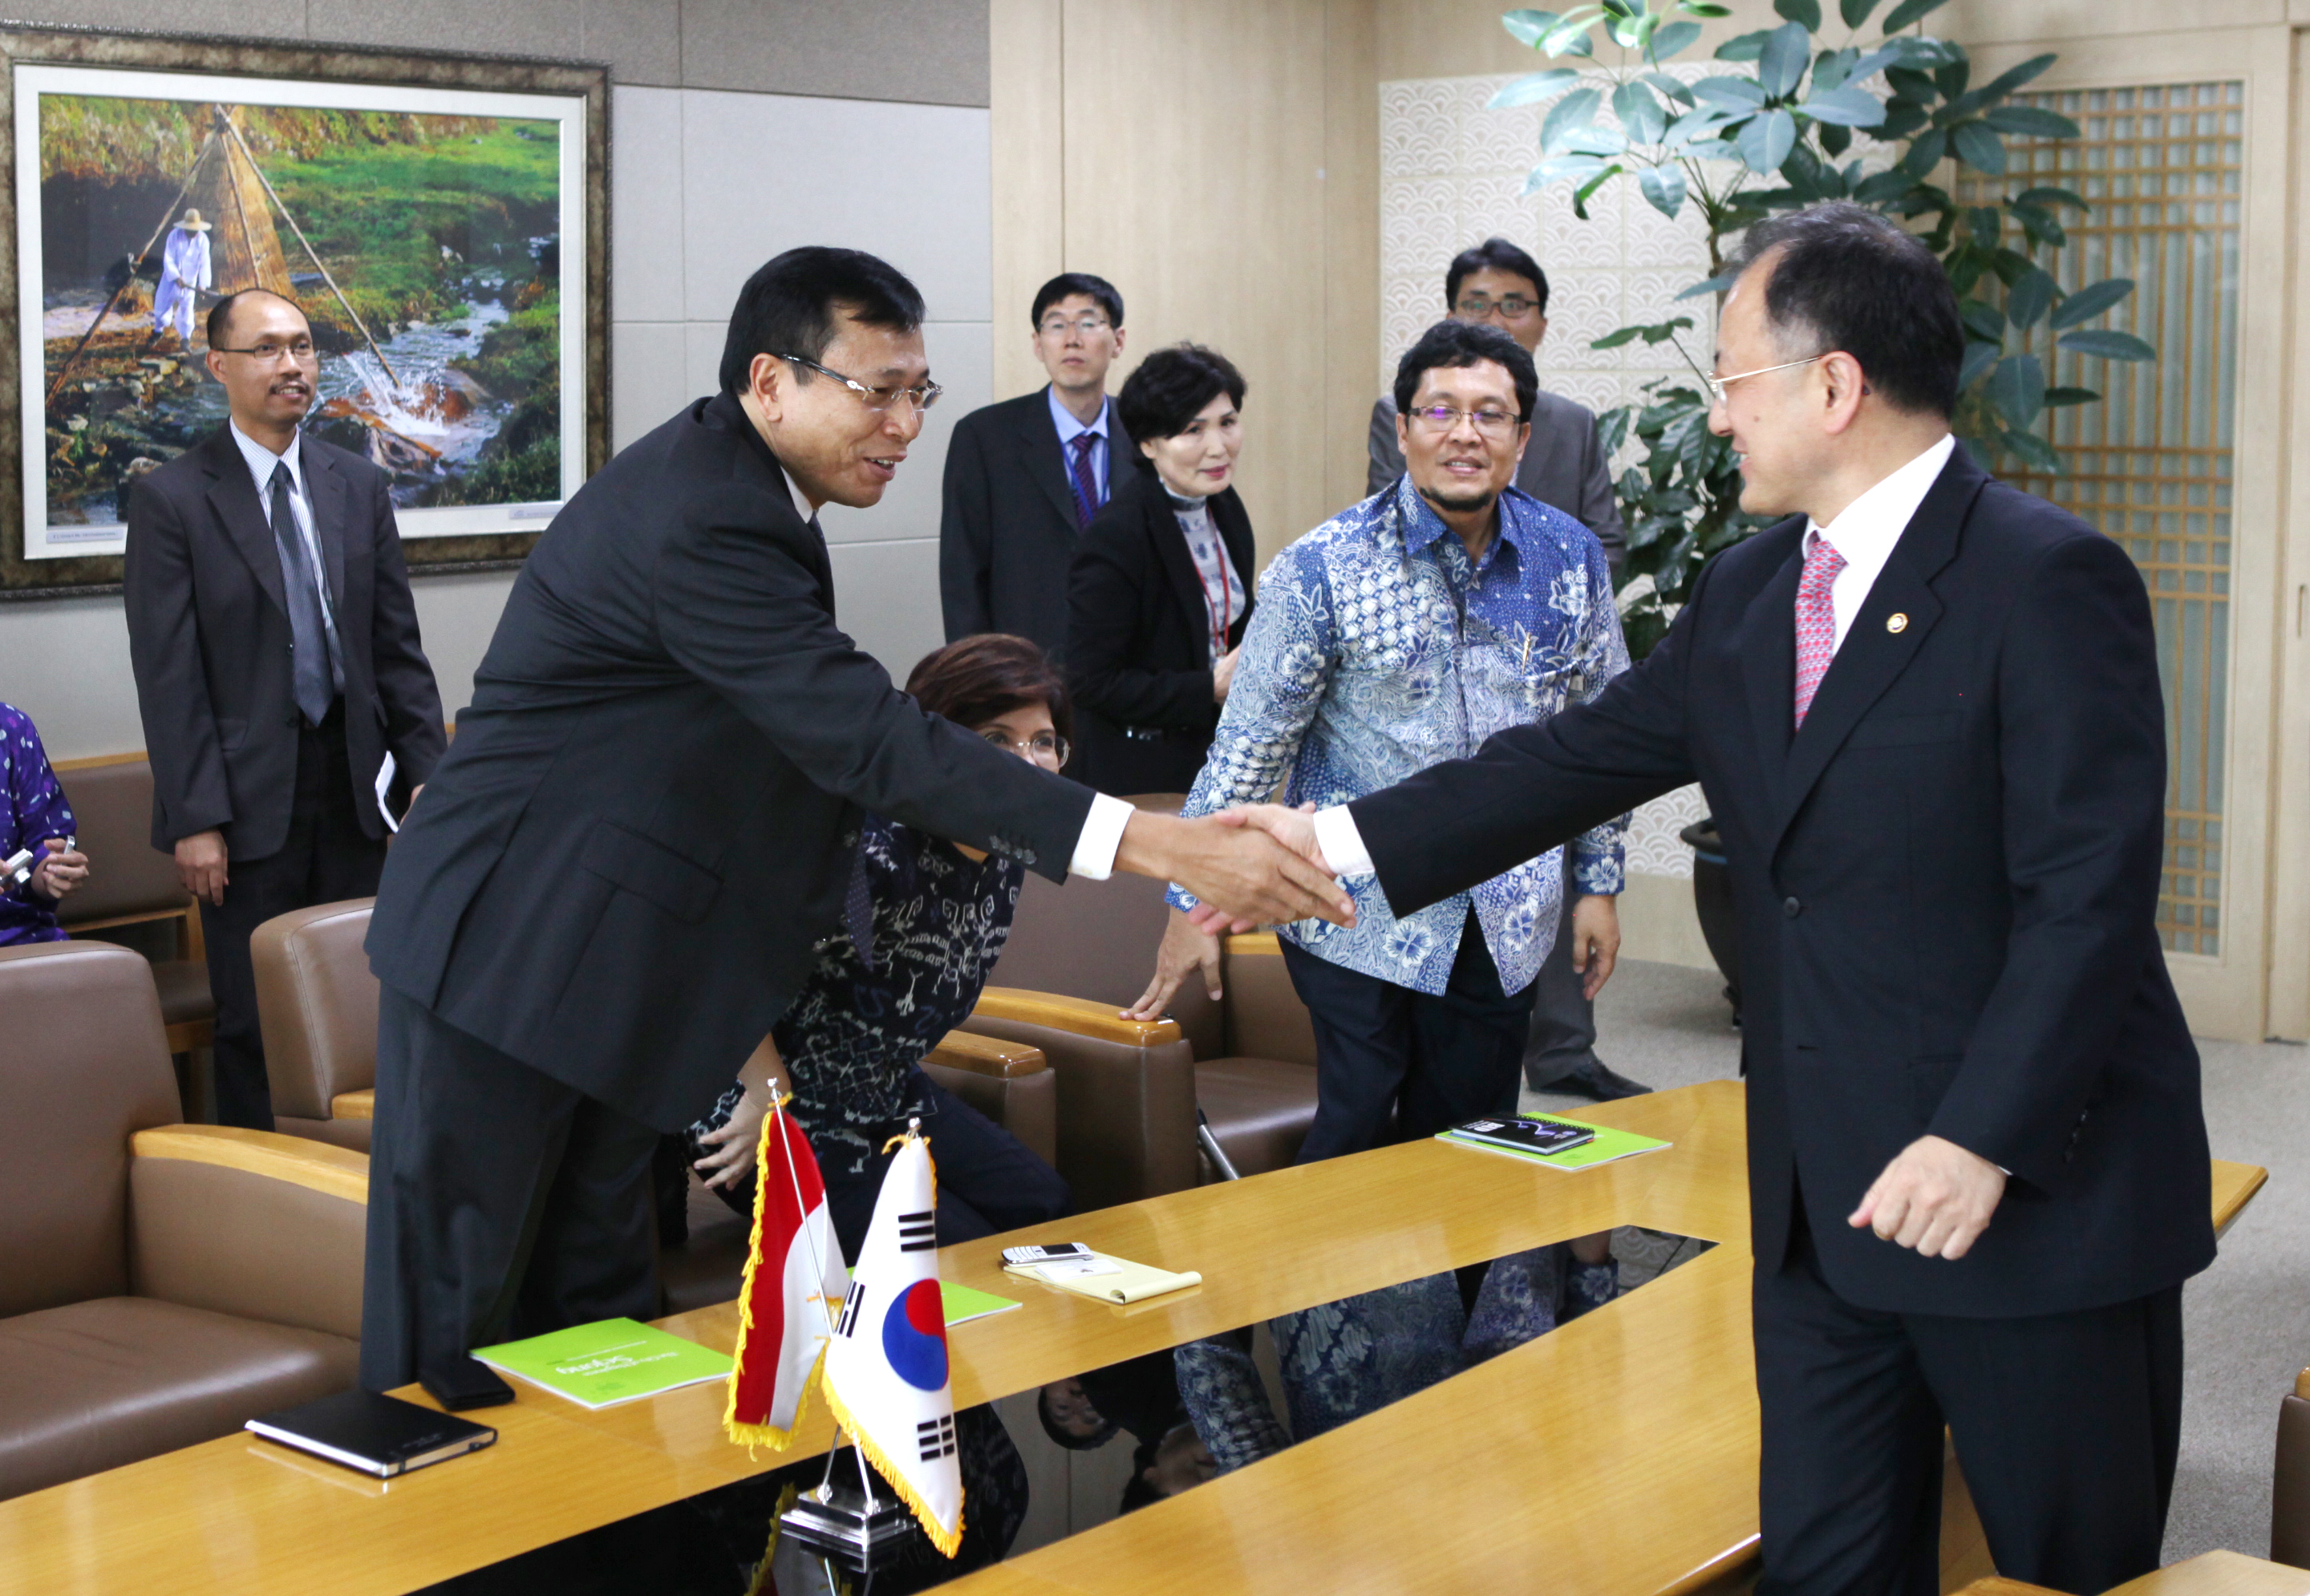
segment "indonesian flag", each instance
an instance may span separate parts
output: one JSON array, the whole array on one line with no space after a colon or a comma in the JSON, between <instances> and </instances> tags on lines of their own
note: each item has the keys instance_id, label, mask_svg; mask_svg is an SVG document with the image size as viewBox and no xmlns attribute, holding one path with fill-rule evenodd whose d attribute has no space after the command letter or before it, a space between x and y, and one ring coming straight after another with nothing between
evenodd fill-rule
<instances>
[{"instance_id":1,"label":"indonesian flag","mask_svg":"<svg viewBox=\"0 0 2310 1596\"><path fill-rule=\"evenodd\" d=\"M935 1235L935 1178L927 1141L910 1131L885 1175L858 1264L827 1354L824 1382L829 1403L862 1453L914 1511L932 1542L950 1558L959 1551L963 1507Z\"/></svg>"},{"instance_id":2,"label":"indonesian flag","mask_svg":"<svg viewBox=\"0 0 2310 1596\"><path fill-rule=\"evenodd\" d=\"M781 1104L764 1118L758 1150L754 1227L740 1301L741 1323L724 1423L730 1438L741 1444L787 1447L827 1345L834 1310L847 1288L847 1275L831 1227L822 1180L804 1132Z\"/></svg>"}]
</instances>

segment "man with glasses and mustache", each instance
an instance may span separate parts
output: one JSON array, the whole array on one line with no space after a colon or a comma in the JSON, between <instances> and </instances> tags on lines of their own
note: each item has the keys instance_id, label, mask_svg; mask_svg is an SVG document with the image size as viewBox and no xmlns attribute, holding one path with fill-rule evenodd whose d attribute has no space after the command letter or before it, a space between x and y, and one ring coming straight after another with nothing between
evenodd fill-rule
<instances>
[{"instance_id":1,"label":"man with glasses and mustache","mask_svg":"<svg viewBox=\"0 0 2310 1596\"><path fill-rule=\"evenodd\" d=\"M1057 879L1119 869L1179 880L1257 921L1353 914L1334 881L1264 835L1208 820L1137 813L923 709L838 629L821 506L874 507L906 459L940 393L925 346L921 293L889 263L855 250L808 246L777 256L748 279L731 317L716 393L689 405L596 472L543 533L513 586L452 747L397 839L379 889L367 947L381 985L362 1344L362 1382L384 1391L419 1375L448 1401L496 1394L471 1348L610 1316L655 1317L659 1301L650 1166L660 1138L708 1113L734 1077L755 1088L776 1057L757 1048L796 999L822 945L846 930L862 951L873 946L872 871L861 831L869 814Z\"/></svg>"},{"instance_id":2,"label":"man with glasses and mustache","mask_svg":"<svg viewBox=\"0 0 2310 1596\"><path fill-rule=\"evenodd\" d=\"M946 452L941 528L941 592L947 641L994 631L1029 638L1055 660L1063 660L1069 625L1068 573L1079 536L1127 475L1135 448L1105 389L1107 371L1125 349L1124 300L1111 283L1089 273L1069 272L1046 282L1031 302L1032 352L1051 380L1035 392L983 407L957 422Z\"/></svg>"},{"instance_id":3,"label":"man with glasses and mustache","mask_svg":"<svg viewBox=\"0 0 2310 1596\"><path fill-rule=\"evenodd\" d=\"M211 437L135 482L126 511L126 608L134 671L154 785L154 847L173 852L186 889L200 902L215 1011L214 1105L221 1124L274 1129L248 943L256 925L296 908L375 893L385 857L386 831L375 781L388 754L410 788L423 785L445 748L442 714L433 673L423 653L385 472L299 429L316 395L318 360L307 318L293 302L265 290L250 290L221 300L208 315L206 367L224 389L230 416Z\"/></svg>"},{"instance_id":4,"label":"man with glasses and mustache","mask_svg":"<svg viewBox=\"0 0 2310 1596\"><path fill-rule=\"evenodd\" d=\"M1526 1083L1534 1089L1576 1093L1603 1101L1641 1094L1649 1089L1611 1070L1597 1054L1593 996L1586 977L1592 953L1611 959L1620 941L1615 898L1585 893L1568 879L1562 897L1563 918L1540 975L1524 1065ZM1524 494L1572 515L1594 533L1616 574L1623 561L1623 532L1607 460L1599 445L1594 415L1570 399L1541 390L1535 393L1529 438L1515 468L1515 483ZM1446 305L1459 320L1500 327L1535 360L1548 329L1549 283L1541 268L1524 249L1494 237L1455 256L1446 274ZM1379 493L1402 472L1404 462L1397 439L1395 399L1390 394L1375 402L1370 428L1368 492Z\"/></svg>"},{"instance_id":5,"label":"man with glasses and mustache","mask_svg":"<svg viewBox=\"0 0 2310 1596\"><path fill-rule=\"evenodd\" d=\"M1194 817L1246 803L1338 805L1477 749L1491 733L1549 719L1568 704L1589 701L1628 665L1602 550L1585 525L1511 486L1537 386L1530 354L1498 328L1454 319L1433 325L1401 360L1394 386L1404 475L1284 549L1267 569L1211 750L1182 812ZM1359 912L1353 928L1306 921L1280 929L1287 970L1313 1018L1319 1106L1298 1161L1307 1162L1430 1134L1478 1116L1515 1113L1535 977L1554 941L1567 869L1553 847L1414 913L1397 913L1370 878L1350 884ZM1194 897L1178 888L1154 979L1131 1013L1159 1016L1181 981L1196 969L1217 996L1217 940L1190 921ZM1584 894L1617 894L1622 884L1625 817L1607 820L1570 843L1571 876ZM1601 1235L1581 1240L1572 1302L1589 1306L1613 1295L1613 1271ZM1609 949L1589 963L1592 993L1611 973Z\"/></svg>"}]
</instances>

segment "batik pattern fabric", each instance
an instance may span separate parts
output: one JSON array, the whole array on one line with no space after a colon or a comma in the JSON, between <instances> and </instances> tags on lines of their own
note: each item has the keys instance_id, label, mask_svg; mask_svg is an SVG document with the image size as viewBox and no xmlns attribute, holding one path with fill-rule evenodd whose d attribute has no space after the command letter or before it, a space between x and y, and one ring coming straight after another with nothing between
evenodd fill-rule
<instances>
[{"instance_id":1,"label":"batik pattern fabric","mask_svg":"<svg viewBox=\"0 0 2310 1596\"><path fill-rule=\"evenodd\" d=\"M1555 1329L1568 1247L1555 1244L1496 1260L1488 1267L1472 1308L1463 1308L1455 1274L1441 1272L1303 1310L1271 1321L1290 1427L1279 1420L1240 1332L1184 1344L1174 1354L1181 1400L1198 1435L1223 1474L1369 1414Z\"/></svg>"},{"instance_id":2,"label":"batik pattern fabric","mask_svg":"<svg viewBox=\"0 0 2310 1596\"><path fill-rule=\"evenodd\" d=\"M76 822L31 719L17 707L0 702L0 791L5 791L5 813L0 815L0 858L11 857L27 848L40 850L48 839L74 836ZM66 935L57 923L56 902L35 891L29 881L0 892L0 946L65 940Z\"/></svg>"},{"instance_id":3,"label":"batik pattern fabric","mask_svg":"<svg viewBox=\"0 0 2310 1596\"><path fill-rule=\"evenodd\" d=\"M1446 759L1472 755L1494 732L1549 719L1570 704L1592 701L1628 664L1604 553L1582 523L1511 488L1499 498L1500 532L1478 562L1404 478L1287 546L1267 568L1211 751L1183 811L1191 817L1247 802L1344 804ZM1309 919L1281 928L1281 936L1337 965L1432 995L1445 992L1472 902L1506 993L1519 992L1533 980L1552 948L1565 890L1560 850L1552 850L1460 894L1399 918L1373 876L1349 881L1359 920L1352 929ZM1616 894L1624 887L1626 815L1572 841L1573 876L1582 894ZM1188 908L1195 900L1175 886L1169 901Z\"/></svg>"},{"instance_id":4,"label":"batik pattern fabric","mask_svg":"<svg viewBox=\"0 0 2310 1596\"><path fill-rule=\"evenodd\" d=\"M892 1123L925 1110L909 1087L916 1070L941 1039L970 1014L1008 938L1024 875L1024 865L994 856L971 862L945 841L876 817L863 821L859 844L872 907L872 965L862 958L849 932L838 932L821 947L809 979L771 1033L795 1089L794 1113L822 1168L856 1175L878 1151ZM700 1137L727 1123L744 1090L734 1083L709 1115L686 1132L693 1161L706 1154Z\"/></svg>"}]
</instances>

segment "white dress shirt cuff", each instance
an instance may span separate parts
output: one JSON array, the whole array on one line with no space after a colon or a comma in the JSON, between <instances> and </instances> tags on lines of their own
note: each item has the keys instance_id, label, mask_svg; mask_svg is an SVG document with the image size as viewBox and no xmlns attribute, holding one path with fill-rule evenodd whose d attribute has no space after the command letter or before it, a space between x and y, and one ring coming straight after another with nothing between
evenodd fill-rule
<instances>
[{"instance_id":1,"label":"white dress shirt cuff","mask_svg":"<svg viewBox=\"0 0 2310 1596\"><path fill-rule=\"evenodd\" d=\"M1373 874L1376 869L1349 808L1342 805L1319 810L1313 818L1314 833L1326 863L1342 878Z\"/></svg>"},{"instance_id":2,"label":"white dress shirt cuff","mask_svg":"<svg viewBox=\"0 0 2310 1596\"><path fill-rule=\"evenodd\" d=\"M1071 863L1071 873L1102 881L1111 876L1125 828L1134 811L1133 805L1110 794L1094 794L1092 805L1076 843Z\"/></svg>"}]
</instances>

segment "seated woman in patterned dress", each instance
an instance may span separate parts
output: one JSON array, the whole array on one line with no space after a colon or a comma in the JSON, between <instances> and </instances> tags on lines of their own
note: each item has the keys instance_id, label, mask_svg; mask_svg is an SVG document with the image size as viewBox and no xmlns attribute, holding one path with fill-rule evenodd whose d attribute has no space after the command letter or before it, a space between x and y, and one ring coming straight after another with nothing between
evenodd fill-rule
<instances>
[{"instance_id":1,"label":"seated woman in patterned dress","mask_svg":"<svg viewBox=\"0 0 2310 1596\"><path fill-rule=\"evenodd\" d=\"M0 861L29 849L38 855L25 880L0 880L0 946L65 940L56 917L60 901L81 884L88 873L88 860L74 846L75 820L30 718L14 707L0 702Z\"/></svg>"},{"instance_id":2,"label":"seated woman in patterned dress","mask_svg":"<svg viewBox=\"0 0 2310 1596\"><path fill-rule=\"evenodd\" d=\"M970 1013L1009 935L1025 867L868 815L859 842L872 906L870 960L844 930L825 943L812 975L743 1074L708 1116L687 1132L695 1167L732 1206L751 1213L759 1131L770 1088L786 1084L824 1176L832 1221L846 1255L856 1259L888 1162L883 1145L919 1115L938 1166L938 1240L942 1245L1049 1220L1068 1210L1069 1190L1058 1174L1016 1139L933 1081L920 1066L934 1046ZM1070 715L1064 683L1035 643L990 633L938 649L915 667L906 689L923 707L1054 771L1066 762Z\"/></svg>"}]
</instances>

